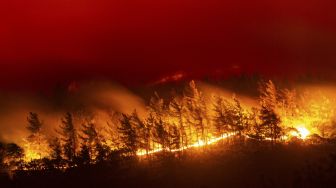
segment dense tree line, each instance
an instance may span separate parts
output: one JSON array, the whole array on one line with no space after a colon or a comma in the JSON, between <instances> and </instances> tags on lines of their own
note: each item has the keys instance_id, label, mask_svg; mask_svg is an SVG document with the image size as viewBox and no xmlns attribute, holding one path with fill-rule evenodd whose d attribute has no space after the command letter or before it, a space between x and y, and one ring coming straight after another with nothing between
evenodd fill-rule
<instances>
[{"instance_id":1,"label":"dense tree line","mask_svg":"<svg viewBox=\"0 0 336 188\"><path fill-rule=\"evenodd\" d=\"M35 155L30 159L27 151L15 144L0 144L0 164L2 169L28 169L32 170L51 169L64 169L78 166L107 163L117 159L136 158L140 155L149 156L156 150L166 153L175 152L182 152L186 148L194 144L208 143L212 139L234 134L233 139L237 139L241 145L246 138L262 141L267 140L274 144L280 141L291 131L298 131L290 125L291 119L297 118L305 112L298 111L299 107L298 98L294 90L279 90L272 81L261 84L260 89L259 105L250 109L242 105L241 101L235 96L231 98L215 95L208 99L192 80L182 94L173 96L170 100L165 100L156 93L149 101L146 117L141 117L135 109L132 114L116 113L112 114L114 121L109 122L105 125L98 126L92 117L85 117L79 126L75 124L74 113L66 113L62 119L60 125L56 130L56 136L48 139L42 132L44 124L37 113L29 112L26 127L30 134L25 141L31 146L27 149L35 151Z\"/></svg>"}]
</instances>

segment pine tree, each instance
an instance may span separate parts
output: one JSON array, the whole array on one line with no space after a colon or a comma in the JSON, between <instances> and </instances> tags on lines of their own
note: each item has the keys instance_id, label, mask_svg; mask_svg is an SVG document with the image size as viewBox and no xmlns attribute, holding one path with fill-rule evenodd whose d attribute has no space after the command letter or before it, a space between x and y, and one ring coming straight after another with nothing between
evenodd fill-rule
<instances>
[{"instance_id":1,"label":"pine tree","mask_svg":"<svg viewBox=\"0 0 336 188\"><path fill-rule=\"evenodd\" d=\"M149 114L145 121L146 125L150 132L150 137L149 144L151 149L156 149L154 138L154 134L156 121L154 116L153 113L149 113Z\"/></svg>"},{"instance_id":2,"label":"pine tree","mask_svg":"<svg viewBox=\"0 0 336 188\"><path fill-rule=\"evenodd\" d=\"M157 92L155 92L153 97L150 100L148 108L149 109L149 113L153 113L151 114L157 119L162 118L165 114L165 109L164 100L161 98L160 97Z\"/></svg>"},{"instance_id":3,"label":"pine tree","mask_svg":"<svg viewBox=\"0 0 336 188\"><path fill-rule=\"evenodd\" d=\"M234 119L234 123L233 124L235 133L236 132L238 132L238 135L241 136L243 131L246 129L247 129L247 118L241 105L239 100L235 97L233 98L234 104L233 115Z\"/></svg>"},{"instance_id":4,"label":"pine tree","mask_svg":"<svg viewBox=\"0 0 336 188\"><path fill-rule=\"evenodd\" d=\"M6 144L4 148L5 148L5 153L4 157L6 162L6 166L11 170L15 170L19 168L20 168L21 165L23 161L24 154L24 150L18 145L14 143L8 143L10 144Z\"/></svg>"},{"instance_id":5,"label":"pine tree","mask_svg":"<svg viewBox=\"0 0 336 188\"><path fill-rule=\"evenodd\" d=\"M39 118L37 113L30 112L27 119L28 123L27 128L33 135L41 133L40 132L42 127L42 123Z\"/></svg>"},{"instance_id":6,"label":"pine tree","mask_svg":"<svg viewBox=\"0 0 336 188\"><path fill-rule=\"evenodd\" d=\"M223 136L223 134L228 132L228 130L226 126L227 124L227 119L225 111L224 102L222 97L218 96L214 96L214 102L213 107L214 115L213 119L214 125L216 129L216 135L219 136Z\"/></svg>"},{"instance_id":7,"label":"pine tree","mask_svg":"<svg viewBox=\"0 0 336 188\"><path fill-rule=\"evenodd\" d=\"M247 135L254 139L259 140L259 141L265 138L265 132L264 127L261 126L259 120L260 115L258 114L260 113L259 109L255 108L252 108L252 109L248 116L248 125L249 125L247 129Z\"/></svg>"},{"instance_id":8,"label":"pine tree","mask_svg":"<svg viewBox=\"0 0 336 188\"><path fill-rule=\"evenodd\" d=\"M233 102L223 98L224 97L216 97L215 99L214 112L214 124L216 128L219 135L228 134L234 132L241 132L244 124L244 116L242 111L243 111L238 100L235 100L235 98L233 98Z\"/></svg>"},{"instance_id":9,"label":"pine tree","mask_svg":"<svg viewBox=\"0 0 336 188\"><path fill-rule=\"evenodd\" d=\"M268 107L264 106L262 106L260 112L260 117L259 117L261 122L260 126L265 130L265 136L266 138L270 138L272 141L272 143L276 142L276 140L280 138L282 130L280 126L279 126L281 121L277 114L274 111L274 110Z\"/></svg>"},{"instance_id":10,"label":"pine tree","mask_svg":"<svg viewBox=\"0 0 336 188\"><path fill-rule=\"evenodd\" d=\"M82 144L80 148L79 157L79 164L82 165L89 165L91 162L90 150L87 144Z\"/></svg>"},{"instance_id":11,"label":"pine tree","mask_svg":"<svg viewBox=\"0 0 336 188\"><path fill-rule=\"evenodd\" d=\"M89 164L94 157L95 159L95 147L94 149L95 143L99 142L98 141L98 136L97 132L93 123L88 123L87 125L85 124L82 125L83 129L82 130L82 136L79 137L82 139L82 149L87 149L89 153Z\"/></svg>"},{"instance_id":12,"label":"pine tree","mask_svg":"<svg viewBox=\"0 0 336 188\"><path fill-rule=\"evenodd\" d=\"M169 148L172 150L176 149L180 149L181 147L181 141L180 136L181 138L180 132L178 128L179 127L173 126L170 127L169 135L170 141Z\"/></svg>"},{"instance_id":13,"label":"pine tree","mask_svg":"<svg viewBox=\"0 0 336 188\"><path fill-rule=\"evenodd\" d=\"M193 125L195 129L196 139L198 142L203 141L207 142L208 126L209 121L208 119L207 108L206 104L205 99L202 93L198 90L194 81L191 81L185 92L186 105L187 105L188 112L188 116L189 132L191 138L192 134L191 125Z\"/></svg>"},{"instance_id":14,"label":"pine tree","mask_svg":"<svg viewBox=\"0 0 336 188\"><path fill-rule=\"evenodd\" d=\"M277 92L277 90L273 82L269 81L270 82L265 83L263 87L261 87L260 92L260 101L261 107L260 112L260 116L259 118L261 122L260 126L261 126L265 133L265 137L271 139L273 144L281 135L282 129L280 126L281 120L277 112L277 111L279 107L279 96Z\"/></svg>"},{"instance_id":15,"label":"pine tree","mask_svg":"<svg viewBox=\"0 0 336 188\"><path fill-rule=\"evenodd\" d=\"M107 147L114 148L116 148L118 151L121 147L121 143L120 136L118 132L118 127L120 127L120 119L122 118L122 114L118 112L111 112L109 115L109 121L106 122L107 126L106 125L103 129L103 134L105 135L104 142L105 142Z\"/></svg>"},{"instance_id":16,"label":"pine tree","mask_svg":"<svg viewBox=\"0 0 336 188\"><path fill-rule=\"evenodd\" d=\"M87 124L83 124L82 136L81 137L82 141L82 145L81 149L84 150L80 153L84 154L85 159L87 157L86 153L88 150L89 154L89 159L90 159L89 163L93 163L102 162L106 158L108 150L107 149L103 144L103 138L99 135L95 125L93 125L95 124L91 122L86 125Z\"/></svg>"},{"instance_id":17,"label":"pine tree","mask_svg":"<svg viewBox=\"0 0 336 188\"><path fill-rule=\"evenodd\" d=\"M43 141L45 141L46 140L42 140L42 136L41 132L43 123L42 122L39 118L38 114L36 113L30 112L27 118L28 123L26 128L30 131L31 134L29 135L27 139L29 143L32 147L30 148L36 152L41 160L42 157L42 148L41 146Z\"/></svg>"},{"instance_id":18,"label":"pine tree","mask_svg":"<svg viewBox=\"0 0 336 188\"><path fill-rule=\"evenodd\" d=\"M167 149L169 145L169 137L168 133L165 129L165 126L163 121L161 120L163 119L158 119L160 120L155 121L154 128L153 136L154 142L160 144L163 149Z\"/></svg>"},{"instance_id":19,"label":"pine tree","mask_svg":"<svg viewBox=\"0 0 336 188\"><path fill-rule=\"evenodd\" d=\"M265 106L274 110L278 107L279 103L278 102L278 98L279 96L275 85L270 79L268 82L264 83L262 83L259 89L260 93L260 104L263 106Z\"/></svg>"},{"instance_id":20,"label":"pine tree","mask_svg":"<svg viewBox=\"0 0 336 188\"><path fill-rule=\"evenodd\" d=\"M151 148L150 146L151 134L151 124L144 123L140 118L137 113L138 112L134 111L131 116L131 121L132 127L134 127L136 129L138 149L146 150L147 155Z\"/></svg>"},{"instance_id":21,"label":"pine tree","mask_svg":"<svg viewBox=\"0 0 336 188\"><path fill-rule=\"evenodd\" d=\"M154 146L156 145L160 145L163 149L167 149L169 145L168 136L168 134L166 130L166 126L168 126L168 123L167 123L170 119L168 111L168 107L164 105L164 100L155 92L155 96L151 98L150 103L148 107L149 111L149 118L147 118L147 121L148 125L152 131L151 132L153 142L153 148L158 148Z\"/></svg>"},{"instance_id":22,"label":"pine tree","mask_svg":"<svg viewBox=\"0 0 336 188\"><path fill-rule=\"evenodd\" d=\"M123 147L128 154L132 156L135 156L138 149L138 147L137 140L138 140L135 128L133 126L132 128L131 117L125 114L122 114L122 116L120 120L120 127L118 127L118 131L120 135L120 138L123 144Z\"/></svg>"},{"instance_id":23,"label":"pine tree","mask_svg":"<svg viewBox=\"0 0 336 188\"><path fill-rule=\"evenodd\" d=\"M77 132L74 126L73 119L72 115L70 113L66 113L65 117L62 120L62 124L60 125L60 129L61 129L59 133L60 133L62 137L61 139L63 143L63 152L66 158L70 163L74 162L74 161L76 157L76 153L78 144L77 137Z\"/></svg>"},{"instance_id":24,"label":"pine tree","mask_svg":"<svg viewBox=\"0 0 336 188\"><path fill-rule=\"evenodd\" d=\"M180 99L176 97L169 103L169 113L170 117L173 122L173 126L177 128L179 132L180 138L181 138L180 143L183 146L187 146L188 144L188 139L185 128L186 129L184 121L184 115L186 110L185 107L183 99Z\"/></svg>"},{"instance_id":25,"label":"pine tree","mask_svg":"<svg viewBox=\"0 0 336 188\"><path fill-rule=\"evenodd\" d=\"M60 140L58 138L54 138L50 143L49 146L50 144L51 151L51 155L50 155L53 160L57 161L61 161L62 159L62 148Z\"/></svg>"}]
</instances>

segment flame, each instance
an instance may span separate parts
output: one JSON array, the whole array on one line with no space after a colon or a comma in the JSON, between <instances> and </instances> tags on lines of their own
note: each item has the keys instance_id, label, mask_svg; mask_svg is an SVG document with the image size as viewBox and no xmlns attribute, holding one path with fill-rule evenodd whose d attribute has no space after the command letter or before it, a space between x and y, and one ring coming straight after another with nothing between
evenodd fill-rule
<instances>
[{"instance_id":1,"label":"flame","mask_svg":"<svg viewBox=\"0 0 336 188\"><path fill-rule=\"evenodd\" d=\"M221 136L219 137L213 137L206 141L202 140L200 140L190 145L176 149L170 150L167 148L163 148L159 146L155 149L149 151L143 150L138 150L137 155L139 156L143 156L151 154L158 153L164 151L173 152L177 152L192 148L196 148L203 147L209 145L214 144L220 141L231 137L237 135L237 132L233 132ZM304 140L312 133L303 125L299 125L297 128L297 131L292 131L288 133L289 135L300 138ZM290 136L286 135L282 137L284 140L288 140ZM247 137L245 138L254 139L247 135L241 135ZM269 138L265 138L266 141L270 141L273 139Z\"/></svg>"},{"instance_id":2,"label":"flame","mask_svg":"<svg viewBox=\"0 0 336 188\"><path fill-rule=\"evenodd\" d=\"M31 162L31 161L40 159L44 158L48 158L50 153L49 147L46 141L42 142L38 144L35 142L29 142L29 141L24 139L24 143L25 142L23 146L25 153L24 151L24 156L23 160L26 162Z\"/></svg>"},{"instance_id":3,"label":"flame","mask_svg":"<svg viewBox=\"0 0 336 188\"><path fill-rule=\"evenodd\" d=\"M298 127L297 129L299 133L299 137L302 139L306 139L308 135L309 136L311 134L309 130L303 126Z\"/></svg>"},{"instance_id":4,"label":"flame","mask_svg":"<svg viewBox=\"0 0 336 188\"><path fill-rule=\"evenodd\" d=\"M169 150L168 148L163 148L159 146L157 149L154 149L150 151L142 150L138 150L137 155L139 156L143 156L148 154L152 154L164 151L175 152L177 152L192 148L196 148L205 146L209 145L214 144L220 141L228 138L233 136L237 134L237 132L233 132L231 133L225 134L219 137L213 137L207 140L208 141L200 140L199 140L193 144L176 149Z\"/></svg>"},{"instance_id":5,"label":"flame","mask_svg":"<svg viewBox=\"0 0 336 188\"><path fill-rule=\"evenodd\" d=\"M290 136L299 138L304 140L307 139L308 136L312 134L311 131L306 128L308 126L306 126L302 124L301 124L297 126L296 125L296 130L298 131L290 131L289 134Z\"/></svg>"},{"instance_id":6,"label":"flame","mask_svg":"<svg viewBox=\"0 0 336 188\"><path fill-rule=\"evenodd\" d=\"M33 160L39 159L41 158L39 152L38 152L31 150L27 150L25 151L24 160L25 162L29 162Z\"/></svg>"}]
</instances>

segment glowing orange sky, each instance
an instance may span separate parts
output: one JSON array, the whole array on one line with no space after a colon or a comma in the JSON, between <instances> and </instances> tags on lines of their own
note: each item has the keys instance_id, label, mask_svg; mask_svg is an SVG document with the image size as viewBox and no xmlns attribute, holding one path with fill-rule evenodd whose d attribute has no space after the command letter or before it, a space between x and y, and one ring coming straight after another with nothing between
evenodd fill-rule
<instances>
[{"instance_id":1,"label":"glowing orange sky","mask_svg":"<svg viewBox=\"0 0 336 188\"><path fill-rule=\"evenodd\" d=\"M272 74L286 74L316 72L327 74L333 74L336 67L336 23L335 0L299 0L294 2L290 0L252 0L209 0L205 1L195 0L128 0L124 1L114 0L7 0L1 2L0 15L1 19L0 32L0 61L1 65L0 88L45 87L60 82L98 77L110 78L127 83L144 83L178 71L182 71L198 75L218 73L229 74L236 72L258 72Z\"/></svg>"}]
</instances>

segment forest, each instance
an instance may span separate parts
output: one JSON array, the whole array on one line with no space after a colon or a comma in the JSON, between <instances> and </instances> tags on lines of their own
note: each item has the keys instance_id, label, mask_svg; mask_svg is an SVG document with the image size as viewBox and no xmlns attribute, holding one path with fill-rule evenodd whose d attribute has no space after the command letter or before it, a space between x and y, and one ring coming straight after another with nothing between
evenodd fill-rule
<instances>
[{"instance_id":1,"label":"forest","mask_svg":"<svg viewBox=\"0 0 336 188\"><path fill-rule=\"evenodd\" d=\"M5 174L11 179L31 173L42 173L52 172L58 174L73 172L80 169L95 168L114 168L114 173L124 173L130 176L128 171L124 172L127 168L155 168L156 164L165 164L169 166L196 158L209 158L208 154L225 152L226 149L235 150L246 152L254 148L258 151L276 153L283 150L296 146L296 150L304 150L304 148L327 147L335 148L336 138L335 108L333 99L325 96L312 96L307 93L298 92L294 89L279 88L272 81L260 82L259 87L259 96L256 104L247 104L241 101L239 97L233 94L232 97L223 96L219 93L207 93L199 89L195 81L190 81L182 92L176 93L168 98L163 98L156 91L147 103L146 114L139 114L136 108L131 114L114 111L109 112L109 117L104 125L97 123L98 116L94 112L83 109L71 112L64 112L61 122L52 135L47 135L42 131L45 125L42 117L37 112L30 112L27 116L26 128L30 134L23 138L23 143L0 143L0 162L1 174ZM336 155L331 148L327 153L333 160ZM330 173L335 173L335 167ZM335 165L335 160L330 164Z\"/></svg>"}]
</instances>

